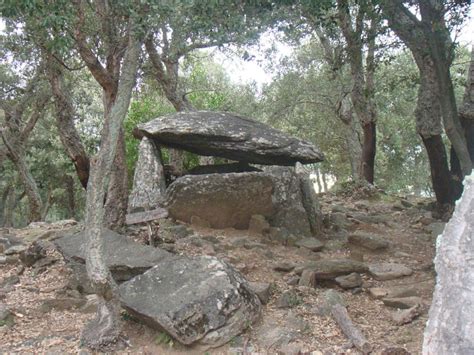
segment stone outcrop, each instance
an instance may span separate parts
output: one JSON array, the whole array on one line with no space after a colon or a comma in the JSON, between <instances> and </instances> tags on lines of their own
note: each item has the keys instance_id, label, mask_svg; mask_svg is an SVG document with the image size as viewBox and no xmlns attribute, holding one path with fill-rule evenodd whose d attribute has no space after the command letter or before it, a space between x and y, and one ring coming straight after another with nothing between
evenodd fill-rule
<instances>
[{"instance_id":1,"label":"stone outcrop","mask_svg":"<svg viewBox=\"0 0 474 355\"><path fill-rule=\"evenodd\" d=\"M139 153L133 181L133 188L129 198L129 204L128 208L129 212L134 212L152 209L158 206L162 200L166 189L166 185L163 165L159 148L148 138L144 137L140 143L139 148Z\"/></svg>"},{"instance_id":2,"label":"stone outcrop","mask_svg":"<svg viewBox=\"0 0 474 355\"><path fill-rule=\"evenodd\" d=\"M197 344L217 347L227 342L240 333L254 321L258 318L261 310L261 303L242 276L230 266L214 257L203 256L190 258L182 257L164 260L146 272L119 286L119 291L123 306L132 314L150 326L167 332L180 342L187 345Z\"/></svg>"},{"instance_id":3,"label":"stone outcrop","mask_svg":"<svg viewBox=\"0 0 474 355\"><path fill-rule=\"evenodd\" d=\"M200 155L221 157L244 162L269 165L293 165L297 162L306 163L315 163L323 160L323 154L311 143L290 136L267 125L232 113L197 111L195 112L181 112L160 117L151 121L137 126L134 131L134 135L138 138L147 137L159 144L195 153Z\"/></svg>"}]
</instances>

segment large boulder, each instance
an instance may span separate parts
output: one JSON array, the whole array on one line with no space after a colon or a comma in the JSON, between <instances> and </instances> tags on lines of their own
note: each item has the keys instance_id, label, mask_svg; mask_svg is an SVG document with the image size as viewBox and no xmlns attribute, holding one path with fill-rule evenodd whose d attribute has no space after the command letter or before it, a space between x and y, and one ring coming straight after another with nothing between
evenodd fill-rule
<instances>
[{"instance_id":1,"label":"large boulder","mask_svg":"<svg viewBox=\"0 0 474 355\"><path fill-rule=\"evenodd\" d=\"M134 212L138 210L149 210L159 205L163 198L166 188L164 169L159 148L151 141L145 137L140 141L138 158L133 181L133 188L129 198L129 204L128 208L129 212Z\"/></svg>"},{"instance_id":2,"label":"large boulder","mask_svg":"<svg viewBox=\"0 0 474 355\"><path fill-rule=\"evenodd\" d=\"M314 216L319 206L310 204L311 198L305 198L302 189L301 179L295 172L293 168L279 167L274 167L260 173L256 172L200 175L194 176L189 175L179 178L169 186L164 205L168 210L171 217L189 223L194 216L207 221L212 228L227 228L248 229L252 215L263 215L273 227L283 228L298 238L311 237L318 228L315 223L310 223L318 220Z\"/></svg>"},{"instance_id":3,"label":"large boulder","mask_svg":"<svg viewBox=\"0 0 474 355\"><path fill-rule=\"evenodd\" d=\"M189 223L191 222L191 217L196 216L208 222L212 228L220 228L233 227L239 229L247 229L252 215L272 216L275 211L272 201L273 181L270 176L257 173L231 173L227 174L189 175L179 178L168 187L165 204L171 217Z\"/></svg>"},{"instance_id":4,"label":"large boulder","mask_svg":"<svg viewBox=\"0 0 474 355\"><path fill-rule=\"evenodd\" d=\"M159 144L192 152L200 155L221 157L250 163L270 165L293 165L297 162L306 163L315 163L323 160L323 154L311 143L290 136L259 122L230 113L199 111L194 112L181 112L164 116L137 126L134 131L134 135L138 138L147 137Z\"/></svg>"},{"instance_id":5,"label":"large boulder","mask_svg":"<svg viewBox=\"0 0 474 355\"><path fill-rule=\"evenodd\" d=\"M261 304L258 298L251 290L244 278L228 264L214 257L203 256L194 258L182 257L164 260L148 271L119 286L120 297L123 305L130 313L150 326L167 332L180 342L187 345L198 344L216 347L226 343L246 329L259 316L261 309Z\"/></svg>"},{"instance_id":6,"label":"large boulder","mask_svg":"<svg viewBox=\"0 0 474 355\"><path fill-rule=\"evenodd\" d=\"M106 264L117 282L122 282L128 280L137 275L141 274L155 265L159 262L172 257L172 254L166 251L136 243L124 236L109 230L105 229L103 233L105 257ZM81 291L88 293L92 292L89 283L85 267L85 250L86 240L84 232L67 235L54 241L72 270L72 284Z\"/></svg>"}]
</instances>

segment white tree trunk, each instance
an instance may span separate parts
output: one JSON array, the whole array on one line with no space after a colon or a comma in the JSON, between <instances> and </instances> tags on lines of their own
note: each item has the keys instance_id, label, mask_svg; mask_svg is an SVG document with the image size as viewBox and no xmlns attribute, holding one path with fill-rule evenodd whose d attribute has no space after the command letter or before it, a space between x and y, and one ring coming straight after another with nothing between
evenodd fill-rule
<instances>
[{"instance_id":1,"label":"white tree trunk","mask_svg":"<svg viewBox=\"0 0 474 355\"><path fill-rule=\"evenodd\" d=\"M429 319L424 333L423 354L432 355L457 354L461 355L474 354L474 173L464 179L465 188L462 197L457 203L453 216L446 226L442 235L438 237L435 264L437 275L437 281L429 314Z\"/></svg>"}]
</instances>

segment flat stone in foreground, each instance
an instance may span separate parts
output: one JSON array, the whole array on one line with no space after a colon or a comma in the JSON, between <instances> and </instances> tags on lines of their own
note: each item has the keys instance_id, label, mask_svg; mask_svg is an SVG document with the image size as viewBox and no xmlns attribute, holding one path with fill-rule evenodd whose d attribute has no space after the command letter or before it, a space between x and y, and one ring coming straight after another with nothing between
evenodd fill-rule
<instances>
[{"instance_id":1,"label":"flat stone in foreground","mask_svg":"<svg viewBox=\"0 0 474 355\"><path fill-rule=\"evenodd\" d=\"M243 331L259 316L261 309L261 304L258 298L250 289L249 285L241 275L227 264L214 257L203 256L194 258L182 257L165 260L146 272L121 285L119 289L122 304L129 312L153 328L164 330L180 342L187 345L198 344L216 347L224 344Z\"/></svg>"}]
</instances>

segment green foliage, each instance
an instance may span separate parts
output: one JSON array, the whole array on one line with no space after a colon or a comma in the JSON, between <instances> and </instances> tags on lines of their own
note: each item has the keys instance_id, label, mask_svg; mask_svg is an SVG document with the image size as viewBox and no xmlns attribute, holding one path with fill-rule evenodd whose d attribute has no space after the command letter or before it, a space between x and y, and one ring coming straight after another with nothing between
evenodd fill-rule
<instances>
[{"instance_id":1,"label":"green foliage","mask_svg":"<svg viewBox=\"0 0 474 355\"><path fill-rule=\"evenodd\" d=\"M155 343L158 345L168 345L170 348L174 346L174 341L169 334L164 332L159 332L155 338Z\"/></svg>"}]
</instances>

